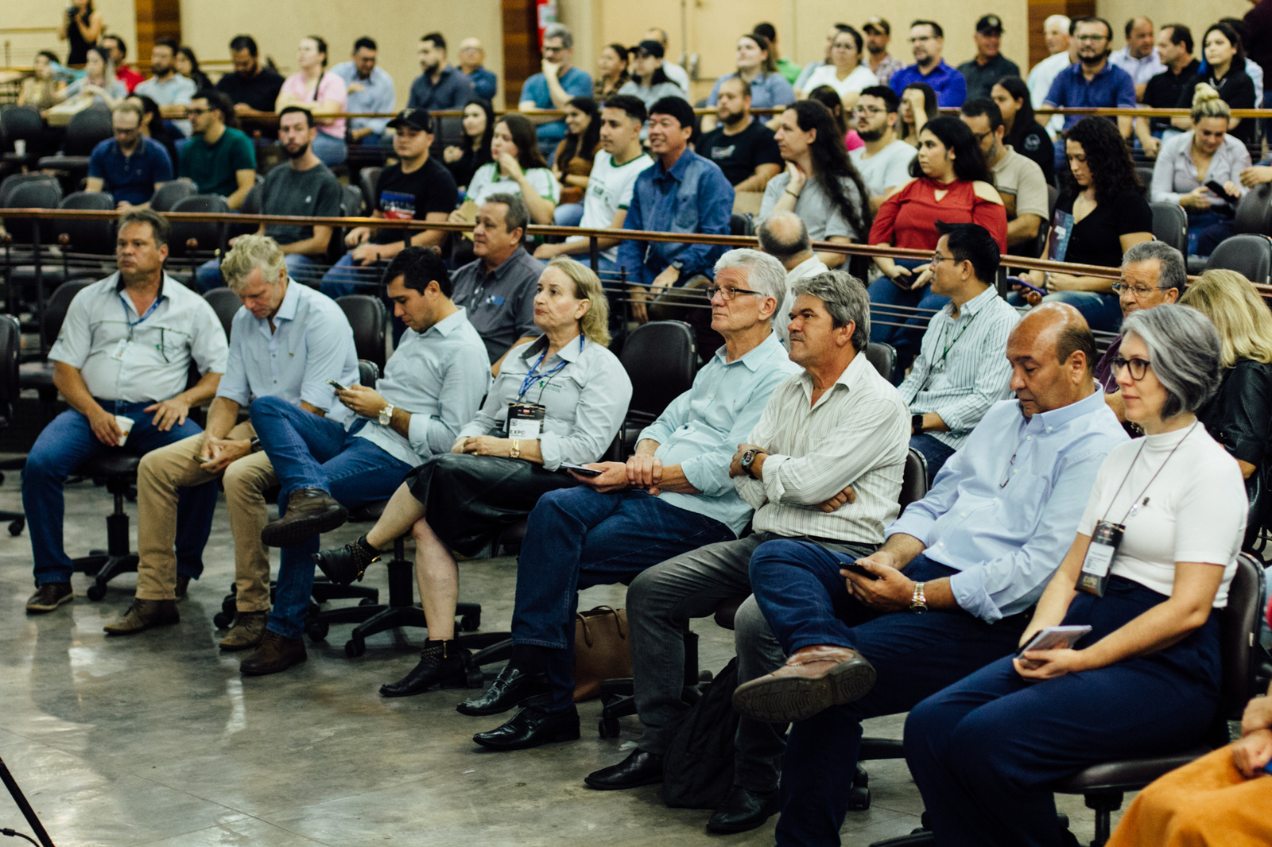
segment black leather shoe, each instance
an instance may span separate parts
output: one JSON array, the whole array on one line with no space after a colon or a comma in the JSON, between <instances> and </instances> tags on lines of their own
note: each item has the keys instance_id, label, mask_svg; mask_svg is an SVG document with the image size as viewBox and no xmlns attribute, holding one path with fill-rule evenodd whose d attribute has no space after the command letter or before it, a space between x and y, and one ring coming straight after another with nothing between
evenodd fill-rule
<instances>
[{"instance_id":1,"label":"black leather shoe","mask_svg":"<svg viewBox=\"0 0 1272 847\"><path fill-rule=\"evenodd\" d=\"M491 715L505 712L514 707L521 705L530 698L549 693L551 689L546 673L527 674L510 665L502 670L488 689L480 696L460 704L456 708L459 713L471 716Z\"/></svg>"},{"instance_id":2,"label":"black leather shoe","mask_svg":"<svg viewBox=\"0 0 1272 847\"><path fill-rule=\"evenodd\" d=\"M780 797L778 788L762 793L753 792L743 787L735 785L731 789L725 800L714 812L707 825L707 832L720 834L739 833L761 827L769 818L780 810Z\"/></svg>"},{"instance_id":3,"label":"black leather shoe","mask_svg":"<svg viewBox=\"0 0 1272 847\"><path fill-rule=\"evenodd\" d=\"M507 751L533 748L547 743L577 740L580 736L580 722L576 707L572 703L568 709L556 712L547 712L535 706L526 707L501 726L491 731L476 734L472 737L475 743L494 750Z\"/></svg>"},{"instance_id":4,"label":"black leather shoe","mask_svg":"<svg viewBox=\"0 0 1272 847\"><path fill-rule=\"evenodd\" d=\"M298 545L312 536L334 530L346 522L349 512L325 490L313 488L296 489L289 497L286 512L282 518L268 523L261 533L262 544L274 547L289 547Z\"/></svg>"},{"instance_id":5,"label":"black leather shoe","mask_svg":"<svg viewBox=\"0 0 1272 847\"><path fill-rule=\"evenodd\" d=\"M618 764L596 771L586 777L584 781L590 787L597 790L620 790L663 782L664 756L636 749L628 757Z\"/></svg>"},{"instance_id":6,"label":"black leather shoe","mask_svg":"<svg viewBox=\"0 0 1272 847\"><path fill-rule=\"evenodd\" d=\"M429 640L422 651L420 660L416 667L401 680L381 686L380 694L385 697L401 697L419 694L446 680L466 674L469 660L471 654L469 650L456 648L453 641L439 642Z\"/></svg>"},{"instance_id":7,"label":"black leather shoe","mask_svg":"<svg viewBox=\"0 0 1272 847\"><path fill-rule=\"evenodd\" d=\"M380 558L378 554L371 554L363 545L365 536L354 544L347 544L343 547L330 549L313 554L312 558L316 565L331 582L340 585L347 585L362 579L367 566Z\"/></svg>"}]
</instances>

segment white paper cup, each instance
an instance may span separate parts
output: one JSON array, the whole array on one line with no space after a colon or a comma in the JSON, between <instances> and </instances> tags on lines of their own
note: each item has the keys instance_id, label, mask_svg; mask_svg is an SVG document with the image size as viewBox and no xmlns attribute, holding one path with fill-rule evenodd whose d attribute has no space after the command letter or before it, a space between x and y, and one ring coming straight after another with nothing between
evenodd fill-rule
<instances>
[{"instance_id":1,"label":"white paper cup","mask_svg":"<svg viewBox=\"0 0 1272 847\"><path fill-rule=\"evenodd\" d=\"M26 156L26 139L16 139L14 142L14 147L15 153L19 156Z\"/></svg>"},{"instance_id":2,"label":"white paper cup","mask_svg":"<svg viewBox=\"0 0 1272 847\"><path fill-rule=\"evenodd\" d=\"M117 446L124 446L131 431L135 423L133 419L120 415L114 416L122 433Z\"/></svg>"}]
</instances>

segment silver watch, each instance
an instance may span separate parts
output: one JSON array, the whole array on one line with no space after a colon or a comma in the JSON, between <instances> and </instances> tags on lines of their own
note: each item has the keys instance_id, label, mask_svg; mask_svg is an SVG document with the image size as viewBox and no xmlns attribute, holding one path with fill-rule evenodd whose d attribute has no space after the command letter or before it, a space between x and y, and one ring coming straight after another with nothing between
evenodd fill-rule
<instances>
[{"instance_id":1,"label":"silver watch","mask_svg":"<svg viewBox=\"0 0 1272 847\"><path fill-rule=\"evenodd\" d=\"M382 426L388 427L391 424L392 416L395 409L394 405L388 404L378 413L378 423Z\"/></svg>"}]
</instances>

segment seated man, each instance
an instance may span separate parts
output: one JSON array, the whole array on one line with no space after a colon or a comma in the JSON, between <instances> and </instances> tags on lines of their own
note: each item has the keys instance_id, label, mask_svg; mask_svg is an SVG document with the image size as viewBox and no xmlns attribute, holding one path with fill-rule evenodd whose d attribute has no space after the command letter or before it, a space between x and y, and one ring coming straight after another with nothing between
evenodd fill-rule
<instances>
[{"instance_id":1,"label":"seated man","mask_svg":"<svg viewBox=\"0 0 1272 847\"><path fill-rule=\"evenodd\" d=\"M770 180L781 172L784 163L772 130L751 116L751 86L736 75L725 79L720 85L716 107L719 124L712 130L704 134L695 145L696 152L718 165L736 192L762 193Z\"/></svg>"},{"instance_id":2,"label":"seated man","mask_svg":"<svg viewBox=\"0 0 1272 847\"><path fill-rule=\"evenodd\" d=\"M318 129L310 112L300 106L287 106L279 114L279 141L289 161L272 168L263 183L261 215L319 217L337 217L341 215L343 193L339 182L311 149ZM305 284L314 272L310 267L325 257L333 227L325 225L271 224L261 223L256 234L270 237L283 251L288 275ZM204 292L226 284L217 260L211 260L199 268L196 275L197 288Z\"/></svg>"},{"instance_id":3,"label":"seated man","mask_svg":"<svg viewBox=\"0 0 1272 847\"><path fill-rule=\"evenodd\" d=\"M206 431L147 454L138 470L138 522L139 556L136 598L123 617L105 628L109 634L126 635L177 621L173 545L178 495L191 487L207 487L215 494L214 480L223 481L235 554L237 621L220 645L225 650L241 650L260 642L270 601L269 562L260 534L267 521L265 494L278 480L249 422L237 423L238 412L256 397L275 395L317 416L342 421L353 416L335 400L328 379L350 386L359 378L352 330L342 311L325 295L289 279L281 250L270 238L255 234L240 238L222 263L224 275L245 306L234 315L228 366L209 410Z\"/></svg>"},{"instance_id":4,"label":"seated man","mask_svg":"<svg viewBox=\"0 0 1272 847\"><path fill-rule=\"evenodd\" d=\"M922 337L920 352L899 390L912 415L910 444L926 459L929 486L952 454L959 449L992 405L1009 397L1010 364L1002 355L1011 331L1019 321L1021 315L1000 296L994 284L1000 260L998 245L986 229L976 224L948 224L938 221L935 227L941 235L931 262L931 290L951 300L932 317Z\"/></svg>"},{"instance_id":5,"label":"seated man","mask_svg":"<svg viewBox=\"0 0 1272 847\"><path fill-rule=\"evenodd\" d=\"M826 272L828 268L813 251L807 228L803 221L792 212L775 212L759 223L756 229L760 249L780 261L786 271L786 298L774 317L774 329L785 346L789 347L789 317L795 301L794 284L801 279Z\"/></svg>"},{"instance_id":6,"label":"seated man","mask_svg":"<svg viewBox=\"0 0 1272 847\"><path fill-rule=\"evenodd\" d=\"M159 106L162 117L173 122L174 126L185 136L189 137L191 130L190 122L186 119L186 108L196 92L197 87L194 81L177 73L175 64L179 43L170 39L160 39L153 44L150 68L152 76L136 86L133 93L150 97Z\"/></svg>"},{"instance_id":7,"label":"seated man","mask_svg":"<svg viewBox=\"0 0 1272 847\"><path fill-rule=\"evenodd\" d=\"M473 83L475 96L494 102L498 81L497 76L484 66L485 50L478 38L467 38L460 42L458 53L460 61L458 67Z\"/></svg>"},{"instance_id":8,"label":"seated man","mask_svg":"<svg viewBox=\"0 0 1272 847\"><path fill-rule=\"evenodd\" d=\"M689 706L682 699L684 651L682 634L692 618L710 616L720 602L749 594L751 555L766 541L782 538L840 560L865 555L884 539L884 529L896 516L908 440L907 410L897 391L871 366L864 354L869 336L869 301L864 285L841 271L832 271L796 282L797 297L791 317L791 360L805 369L776 388L755 428L734 456L729 470L740 496L755 509L752 534L737 540L712 544L654 566L633 580L627 598L636 702L644 730L635 750L622 762L589 775L584 781L596 790L623 789L662 781L664 758ZM775 811L781 736L771 725L744 720L737 732L738 759L734 789L707 826L712 833L740 831L758 826ZM739 680L750 680L772 669L781 660L756 663L747 654L739 660ZM845 485L854 490L851 503Z\"/></svg>"},{"instance_id":9,"label":"seated man","mask_svg":"<svg viewBox=\"0 0 1272 847\"><path fill-rule=\"evenodd\" d=\"M336 65L330 71L345 82L347 94L345 111L349 113L380 113L393 112L396 101L394 81L387 71L377 65L378 49L375 41L368 37L360 37L355 41L350 60ZM350 140L365 146L377 147L387 140L385 133L388 123L387 118L350 118L348 123Z\"/></svg>"},{"instance_id":10,"label":"seated man","mask_svg":"<svg viewBox=\"0 0 1272 847\"><path fill-rule=\"evenodd\" d=\"M583 229L622 229L633 196L635 181L640 174L653 165L653 160L643 152L640 139L640 132L646 118L646 111L642 100L630 95L616 95L606 99L600 113L600 142L602 150L596 155L583 205L584 209L580 224ZM559 255L583 256L590 251L589 238L574 236L561 243L540 245L535 251L535 258L547 260ZM618 238L598 238L598 269L604 274L618 271Z\"/></svg>"},{"instance_id":11,"label":"seated man","mask_svg":"<svg viewBox=\"0 0 1272 847\"><path fill-rule=\"evenodd\" d=\"M240 664L243 674L260 675L280 672L307 659L302 635L310 603L319 535L343 524L349 508L391 497L409 471L433 455L449 451L463 425L475 415L490 383L484 345L462 309L453 305L451 280L441 259L433 250L412 246L396 254L384 274L395 315L408 326L375 389L353 384L335 396L359 418L350 429L335 421L312 414L276 395L257 397L250 406L252 424L282 488L278 500L281 518L267 525L260 537L265 544L282 547L273 606L260 648Z\"/></svg>"},{"instance_id":12,"label":"seated man","mask_svg":"<svg viewBox=\"0 0 1272 847\"><path fill-rule=\"evenodd\" d=\"M1109 61L1112 29L1106 20L1096 17L1084 17L1073 20L1072 35L1078 44L1077 61L1057 74L1044 101L1043 106L1069 108L1136 108L1137 104L1134 82L1129 74ZM1061 172L1067 165L1063 137L1056 141L1056 171ZM1129 117L1118 117L1117 121L1122 138L1129 138L1134 120ZM1064 114L1062 129L1066 131L1083 118L1082 114Z\"/></svg>"},{"instance_id":13,"label":"seated man","mask_svg":"<svg viewBox=\"0 0 1272 847\"><path fill-rule=\"evenodd\" d=\"M475 260L457 270L454 275L454 303L466 309L468 318L484 341L493 373L497 376L504 357L511 348L538 338L541 332L534 322L534 300L544 264L531 256L522 246L529 213L522 199L515 195L499 193L489 196L479 209L473 236Z\"/></svg>"},{"instance_id":14,"label":"seated man","mask_svg":"<svg viewBox=\"0 0 1272 847\"><path fill-rule=\"evenodd\" d=\"M856 130L864 143L863 147L849 151L849 158L857 169L870 194L871 212L876 212L890 190L906 183L910 180L909 168L916 155L916 149L896 136L895 128L899 117L900 97L888 87L881 85L863 88L854 111Z\"/></svg>"},{"instance_id":15,"label":"seated man","mask_svg":"<svg viewBox=\"0 0 1272 847\"><path fill-rule=\"evenodd\" d=\"M497 750L526 749L578 731L579 717L573 703L574 625L578 590L594 585L628 581L649 566L708 544L736 539L751 518L751 507L737 495L728 475L729 457L755 426L774 388L797 371L770 328L785 294L784 271L773 258L753 250L741 249L728 252L716 263L716 285L712 289L712 327L725 338L725 344L698 373L691 389L678 397L654 423L642 430L635 454L625 462L602 462L589 466L604 472L596 478L577 477L583 485L544 494L531 514L518 562L517 600L513 615L513 658L485 694L458 707L462 713L477 716L498 714L541 694L549 694L550 703L526 707L499 728L473 736L476 743Z\"/></svg>"},{"instance_id":16,"label":"seated man","mask_svg":"<svg viewBox=\"0 0 1272 847\"><path fill-rule=\"evenodd\" d=\"M409 108L400 112L387 125L395 130L392 143L398 162L384 168L376 181L373 217L384 219L444 222L458 203L457 187L449 170L429 153L434 139L434 121L427 111ZM444 231L357 227L346 233L345 242L351 249L324 275L320 290L332 298L355 293L373 293L378 290L381 272L389 261L409 244L427 248L439 247L446 235Z\"/></svg>"},{"instance_id":17,"label":"seated man","mask_svg":"<svg viewBox=\"0 0 1272 847\"><path fill-rule=\"evenodd\" d=\"M130 210L120 217L116 251L118 272L80 291L71 302L57 340L48 356L54 363L54 385L70 405L40 432L22 471L23 505L29 527L37 592L27 601L27 612L48 612L72 600L72 562L63 549L64 481L81 462L115 448L139 455L198 433L198 425L187 419L190 407L206 403L216 390L227 361L225 334L213 309L200 297L161 271L167 255L168 222L151 210ZM171 507L181 517L177 557L185 582L201 573L200 553L209 533L217 494L213 486L189 491ZM187 388L192 359L203 376L195 386ZM129 433L121 429L121 419L131 420Z\"/></svg>"},{"instance_id":18,"label":"seated man","mask_svg":"<svg viewBox=\"0 0 1272 847\"><path fill-rule=\"evenodd\" d=\"M140 128L143 114L139 105L131 101L123 101L114 107L111 117L114 137L98 143L92 151L85 190L89 192L107 192L111 194L119 211L123 212L135 207L148 208L151 197L161 184L173 178L172 162L162 144L141 135Z\"/></svg>"},{"instance_id":19,"label":"seated man","mask_svg":"<svg viewBox=\"0 0 1272 847\"><path fill-rule=\"evenodd\" d=\"M256 180L256 160L254 143L242 131L228 125L231 121L237 123L229 98L221 91L205 88L196 93L188 109L193 135L182 148L179 157L178 175L194 181L200 194L215 194L225 197L229 209L239 209Z\"/></svg>"},{"instance_id":20,"label":"seated man","mask_svg":"<svg viewBox=\"0 0 1272 847\"><path fill-rule=\"evenodd\" d=\"M1006 209L1008 252L1018 255L1037 256L1038 232L1045 231L1044 223L1049 224L1050 211L1046 177L1041 167L1034 161L1002 143L1005 129L1000 109L992 99L977 98L966 101L961 110L961 117L979 141L986 163L993 173L995 185Z\"/></svg>"},{"instance_id":21,"label":"seated man","mask_svg":"<svg viewBox=\"0 0 1272 847\"><path fill-rule=\"evenodd\" d=\"M545 27L542 37L542 54L541 71L526 79L521 89L519 111L529 114L536 124L536 134L540 150L546 160L551 164L557 146L568 132L564 122L560 117L539 115L539 112L561 110L573 97L591 97L593 93L592 75L582 69L572 65L573 51L573 35L567 27L559 23L552 23Z\"/></svg>"},{"instance_id":22,"label":"seated man","mask_svg":"<svg viewBox=\"0 0 1272 847\"><path fill-rule=\"evenodd\" d=\"M447 47L444 37L436 32L424 35L419 41L418 56L422 74L414 80L409 91L408 108L430 111L449 110L462 110L467 102L474 96L474 85L471 79L457 68L447 63Z\"/></svg>"},{"instance_id":23,"label":"seated man","mask_svg":"<svg viewBox=\"0 0 1272 847\"><path fill-rule=\"evenodd\" d=\"M830 554L810 545L775 540L755 552L750 570L753 594L736 616L739 666L781 667L775 672L738 686L734 708L754 721L793 722L782 763L781 813L775 836L778 845L835 843L846 810L865 718L905 712L925 698L1015 649L1037 600L1069 546L1103 459L1125 436L1097 392L1090 371L1095 341L1078 311L1060 303L1034 309L1012 332L1006 350L1017 400L995 404L939 476L935 487L888 528L886 544L855 563L868 575L843 569L853 559Z\"/></svg>"},{"instance_id":24,"label":"seated man","mask_svg":"<svg viewBox=\"0 0 1272 847\"><path fill-rule=\"evenodd\" d=\"M224 74L217 82L216 89L230 98L234 112L241 115L272 113L284 80L282 76L260 62L257 42L250 35L238 35L229 42L233 72Z\"/></svg>"},{"instance_id":25,"label":"seated man","mask_svg":"<svg viewBox=\"0 0 1272 847\"><path fill-rule=\"evenodd\" d=\"M727 235L735 191L718 166L688 148L694 125L693 107L680 97L665 97L650 106L649 145L656 163L638 175L623 229ZM679 290L665 297L672 289L699 289L709 285L711 268L725 248L708 245L624 240L619 246L619 265L627 269L633 316L640 322L679 316L681 312L669 309L673 301L684 303L686 298ZM644 304L647 298L655 300L649 311Z\"/></svg>"}]
</instances>

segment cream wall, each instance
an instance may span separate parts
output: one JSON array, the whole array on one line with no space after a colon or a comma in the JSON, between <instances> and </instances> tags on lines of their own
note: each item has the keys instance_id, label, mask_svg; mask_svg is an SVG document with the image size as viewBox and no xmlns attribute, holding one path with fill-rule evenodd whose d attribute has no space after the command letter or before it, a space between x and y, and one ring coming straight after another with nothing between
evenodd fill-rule
<instances>
[{"instance_id":1,"label":"cream wall","mask_svg":"<svg viewBox=\"0 0 1272 847\"><path fill-rule=\"evenodd\" d=\"M1195 40L1194 55L1201 59L1201 40L1206 29L1221 18L1226 17L1242 18L1252 8L1247 0L1207 0L1200 2L1193 0L1157 0L1151 3L1145 3L1141 0L1097 0L1097 14L1109 20L1115 31L1116 50L1126 45L1122 35L1125 22L1133 16L1147 13L1157 27L1178 22L1189 27Z\"/></svg>"},{"instance_id":2,"label":"cream wall","mask_svg":"<svg viewBox=\"0 0 1272 847\"><path fill-rule=\"evenodd\" d=\"M228 43L237 34L248 33L257 40L262 56L271 55L284 75L296 71L295 50L300 39L311 34L324 37L329 46L331 65L348 59L354 40L366 34L378 43L380 64L394 79L399 108L406 104L411 82L420 72L416 54L419 37L435 30L447 37L450 61L457 61L457 46L464 37L479 37L487 50L486 66L501 78L498 97L502 97L502 20L499 0L465 0L456 3L433 0L373 0L363 3L323 0L181 0L183 40L202 58L229 59Z\"/></svg>"},{"instance_id":3,"label":"cream wall","mask_svg":"<svg viewBox=\"0 0 1272 847\"><path fill-rule=\"evenodd\" d=\"M30 66L36 52L45 49L51 50L64 62L67 54L68 43L57 39L56 32L24 34L5 33L3 28L57 27L70 4L69 0L3 0L0 6L3 10L0 20L0 45L7 41L11 63L20 66ZM132 0L96 0L95 7L102 12L107 31L116 33L125 39L129 47L128 61L134 61L136 38L135 14ZM4 59L0 53L0 63Z\"/></svg>"}]
</instances>

